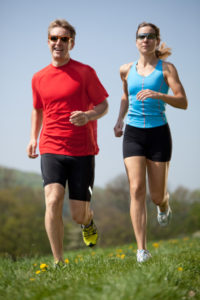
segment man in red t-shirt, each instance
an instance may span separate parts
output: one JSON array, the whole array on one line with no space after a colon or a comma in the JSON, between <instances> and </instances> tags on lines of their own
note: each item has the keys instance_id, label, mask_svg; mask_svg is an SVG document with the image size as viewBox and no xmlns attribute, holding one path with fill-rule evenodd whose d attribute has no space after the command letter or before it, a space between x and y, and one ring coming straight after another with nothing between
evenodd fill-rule
<instances>
[{"instance_id":1,"label":"man in red t-shirt","mask_svg":"<svg viewBox=\"0 0 200 300\"><path fill-rule=\"evenodd\" d=\"M53 254L56 266L63 265L63 227L62 212L66 181L68 182L69 197L70 207L73 219L82 226L83 239L86 245L91 247L96 244L98 236L96 227L93 220L93 212L90 208L90 202L94 179L94 157L99 151L97 143L97 119L101 117L107 112L108 104L106 99L108 95L98 78L94 70L89 66L76 61L70 58L69 52L74 46L76 33L74 27L65 20L56 20L50 23L48 30L48 44L52 57L52 63L34 75L32 80L33 100L32 122L31 129L31 138L27 150L28 156L33 159L39 156L36 154L37 140L42 127L39 143L39 148L41 156L41 168L44 186L46 206L45 219L45 226Z\"/></svg>"}]
</instances>

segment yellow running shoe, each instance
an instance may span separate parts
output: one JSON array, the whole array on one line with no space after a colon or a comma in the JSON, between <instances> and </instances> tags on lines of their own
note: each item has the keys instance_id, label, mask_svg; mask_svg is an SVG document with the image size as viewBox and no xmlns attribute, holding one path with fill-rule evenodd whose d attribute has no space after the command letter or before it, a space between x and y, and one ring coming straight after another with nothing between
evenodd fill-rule
<instances>
[{"instance_id":1,"label":"yellow running shoe","mask_svg":"<svg viewBox=\"0 0 200 300\"><path fill-rule=\"evenodd\" d=\"M82 232L83 240L86 245L86 246L91 247L95 246L97 242L98 237L97 228L92 219L90 226L86 227L84 225L80 226L82 227Z\"/></svg>"}]
</instances>

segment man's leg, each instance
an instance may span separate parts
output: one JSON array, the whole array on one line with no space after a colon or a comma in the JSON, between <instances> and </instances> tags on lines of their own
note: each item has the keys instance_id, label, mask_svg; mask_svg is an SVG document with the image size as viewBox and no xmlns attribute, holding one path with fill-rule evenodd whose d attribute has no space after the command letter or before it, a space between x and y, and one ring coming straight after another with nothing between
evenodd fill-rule
<instances>
[{"instance_id":1,"label":"man's leg","mask_svg":"<svg viewBox=\"0 0 200 300\"><path fill-rule=\"evenodd\" d=\"M72 199L69 200L70 206L71 214L74 221L78 224L84 225L86 226L90 224L93 218L93 212L90 207L90 202L88 201L83 201Z\"/></svg>"},{"instance_id":2,"label":"man's leg","mask_svg":"<svg viewBox=\"0 0 200 300\"><path fill-rule=\"evenodd\" d=\"M63 261L63 245L64 229L62 216L63 204L64 197L65 191L64 187L60 184L56 183L52 183L45 186L45 200L46 204L45 221L45 226L46 230L50 243L55 262L62 261Z\"/></svg>"}]
</instances>

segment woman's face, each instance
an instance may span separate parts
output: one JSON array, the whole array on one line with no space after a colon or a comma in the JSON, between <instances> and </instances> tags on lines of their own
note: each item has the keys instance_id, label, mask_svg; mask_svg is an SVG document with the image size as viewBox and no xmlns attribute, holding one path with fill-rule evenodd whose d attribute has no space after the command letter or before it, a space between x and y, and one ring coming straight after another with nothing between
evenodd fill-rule
<instances>
[{"instance_id":1,"label":"woman's face","mask_svg":"<svg viewBox=\"0 0 200 300\"><path fill-rule=\"evenodd\" d=\"M141 27L138 31L136 41L136 45L138 49L139 52L144 55L149 55L154 54L156 49L159 45L160 41L157 37L155 33L155 30L150 26L144 26L146 27Z\"/></svg>"}]
</instances>

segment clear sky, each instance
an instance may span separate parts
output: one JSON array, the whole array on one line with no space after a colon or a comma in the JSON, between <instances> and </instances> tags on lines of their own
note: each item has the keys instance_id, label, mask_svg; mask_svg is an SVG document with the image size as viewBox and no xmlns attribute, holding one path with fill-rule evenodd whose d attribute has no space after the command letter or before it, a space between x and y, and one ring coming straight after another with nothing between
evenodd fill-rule
<instances>
[{"instance_id":1,"label":"clear sky","mask_svg":"<svg viewBox=\"0 0 200 300\"><path fill-rule=\"evenodd\" d=\"M26 147L29 141L30 129L30 118L32 106L32 100L31 81L33 74L50 63L51 59L47 45L47 28L50 22L57 18L66 18L76 29L77 33L75 49L70 53L72 58L92 66L96 71L101 81L109 93L109 112L105 117L98 121L99 133L98 137L100 152L96 159L96 179L95 184L102 187L118 175L125 172L122 157L122 138L118 139L114 137L113 130L117 117L122 93L122 86L119 74L119 66L138 59L138 54L135 44L135 34L137 25L143 21L155 23L161 29L161 37L172 49L172 54L168 60L175 64L182 82L186 91L189 102L188 111L180 110L167 106L167 116L171 128L173 140L173 154L169 176L169 188L173 189L181 185L191 189L200 188L200 120L199 73L200 67L199 58L200 40L199 36L200 22L200 0L145 0L141 1L127 0L122 1L118 0L72 0L0 0L0 20L2 40L0 50L1 60L0 64L1 69L0 130L1 147L0 152L0 165L27 171L40 172L40 160L29 160L26 155Z\"/></svg>"}]
</instances>

